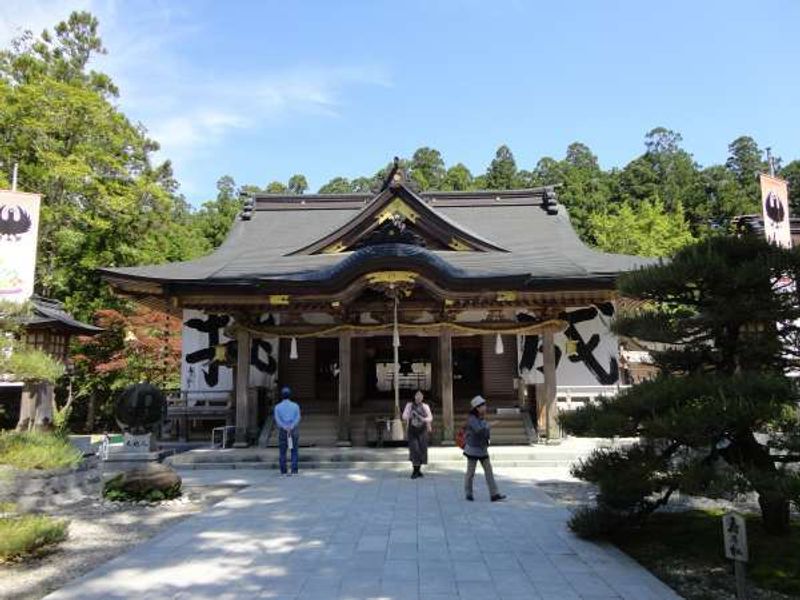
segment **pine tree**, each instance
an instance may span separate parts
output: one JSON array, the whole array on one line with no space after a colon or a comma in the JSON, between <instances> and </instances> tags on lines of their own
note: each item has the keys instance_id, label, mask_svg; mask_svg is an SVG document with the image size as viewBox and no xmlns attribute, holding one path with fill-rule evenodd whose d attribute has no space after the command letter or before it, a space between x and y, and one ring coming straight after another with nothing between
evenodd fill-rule
<instances>
[{"instance_id":1,"label":"pine tree","mask_svg":"<svg viewBox=\"0 0 800 600\"><path fill-rule=\"evenodd\" d=\"M513 154L507 145L502 145L497 150L495 156L486 172L485 179L485 183L486 189L512 189L516 187L517 171L516 163Z\"/></svg>"},{"instance_id":2,"label":"pine tree","mask_svg":"<svg viewBox=\"0 0 800 600\"><path fill-rule=\"evenodd\" d=\"M800 476L787 466L800 461L800 421L797 414L797 392L785 372L796 366L798 297L788 289L784 275L800 273L800 252L778 248L761 239L716 237L680 250L670 263L651 266L619 278L621 295L639 300L637 309L622 311L614 326L618 334L656 344L650 354L661 375L634 386L613 397L561 417L563 426L572 433L582 435L637 437L639 441L622 448L596 451L572 470L576 476L599 485L598 507L576 514L572 523L577 532L598 534L617 525L639 521L667 502L675 491L711 495L756 490L766 531L776 534L788 532L790 502L800 504Z\"/></svg>"}]
</instances>

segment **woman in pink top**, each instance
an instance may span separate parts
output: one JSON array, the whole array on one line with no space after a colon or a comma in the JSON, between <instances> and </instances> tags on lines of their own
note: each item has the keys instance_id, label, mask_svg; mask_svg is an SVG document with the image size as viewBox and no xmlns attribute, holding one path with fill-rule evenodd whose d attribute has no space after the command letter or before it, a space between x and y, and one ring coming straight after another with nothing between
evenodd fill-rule
<instances>
[{"instance_id":1,"label":"woman in pink top","mask_svg":"<svg viewBox=\"0 0 800 600\"><path fill-rule=\"evenodd\" d=\"M423 394L419 390L415 393L413 402L408 402L404 409L402 417L407 425L407 430L409 450L409 458L413 467L411 478L415 479L423 476L420 465L427 464L428 439L433 418L429 405L423 402Z\"/></svg>"}]
</instances>

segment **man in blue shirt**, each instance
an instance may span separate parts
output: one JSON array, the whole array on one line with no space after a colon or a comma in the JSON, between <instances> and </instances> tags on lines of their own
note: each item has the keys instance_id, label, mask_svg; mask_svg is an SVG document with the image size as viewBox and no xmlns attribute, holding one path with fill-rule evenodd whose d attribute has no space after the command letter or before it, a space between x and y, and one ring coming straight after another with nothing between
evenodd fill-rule
<instances>
[{"instance_id":1,"label":"man in blue shirt","mask_svg":"<svg viewBox=\"0 0 800 600\"><path fill-rule=\"evenodd\" d=\"M298 428L301 418L299 405L291 400L291 388L284 386L281 391L282 400L274 408L274 420L279 436L279 463L281 474L287 474L286 456L287 448L291 450L291 474L298 474Z\"/></svg>"}]
</instances>

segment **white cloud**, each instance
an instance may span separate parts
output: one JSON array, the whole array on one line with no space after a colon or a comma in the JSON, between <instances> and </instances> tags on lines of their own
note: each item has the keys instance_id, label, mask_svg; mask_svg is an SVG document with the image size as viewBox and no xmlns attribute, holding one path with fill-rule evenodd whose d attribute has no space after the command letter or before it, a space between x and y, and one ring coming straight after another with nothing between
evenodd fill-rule
<instances>
[{"instance_id":1,"label":"white cloud","mask_svg":"<svg viewBox=\"0 0 800 600\"><path fill-rule=\"evenodd\" d=\"M233 136L245 130L258 131L299 116L334 118L340 114L347 89L362 85L389 86L389 78L380 68L360 65L326 67L297 65L270 72L251 73L238 71L212 72L195 64L181 50L203 33L203 26L192 13L167 0L138 0L135 4L114 0L3 0L0 10L0 43L4 46L24 28L38 33L67 17L72 10L89 10L99 18L101 36L109 54L97 58L91 67L109 74L120 89L119 107L131 118L144 124L152 138L161 143L161 157L171 159L185 190L193 189L195 185L181 177L181 172L197 158L217 149Z\"/></svg>"},{"instance_id":2,"label":"white cloud","mask_svg":"<svg viewBox=\"0 0 800 600\"><path fill-rule=\"evenodd\" d=\"M15 38L22 34L25 30L29 30L38 35L43 29L50 28L59 21L65 18L74 10L90 10L93 0L4 0L0 5L0 46L5 47Z\"/></svg>"}]
</instances>

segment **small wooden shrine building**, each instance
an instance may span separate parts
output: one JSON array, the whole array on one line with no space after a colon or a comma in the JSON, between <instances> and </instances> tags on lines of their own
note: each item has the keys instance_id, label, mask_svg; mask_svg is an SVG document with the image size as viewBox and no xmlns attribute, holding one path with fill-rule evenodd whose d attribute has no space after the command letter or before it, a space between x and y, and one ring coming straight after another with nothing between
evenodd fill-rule
<instances>
[{"instance_id":1,"label":"small wooden shrine building","mask_svg":"<svg viewBox=\"0 0 800 600\"><path fill-rule=\"evenodd\" d=\"M599 335L583 337L576 326L584 319L612 317L617 275L650 261L642 258L596 252L580 242L553 187L507 191L417 193L396 166L376 194L316 195L257 195L250 197L225 242L213 254L193 261L155 266L102 269L102 275L116 291L140 302L183 313L185 321L208 335L208 348L185 355L200 366L206 383L215 382L228 359L234 365L236 444L252 442L261 424L249 374L252 364L273 375L268 385L290 385L302 406L331 414L337 440L344 445L355 439L356 415L394 408L399 393L405 400L422 388L440 419L442 442L453 441L456 416L466 412L470 398L481 392L495 406L535 406L540 435L556 436L556 362L583 364L607 386L618 379L616 358L597 357ZM568 332L563 345L558 348L553 337ZM230 354L230 345L252 351ZM191 314L209 317L186 320Z\"/></svg>"}]
</instances>

